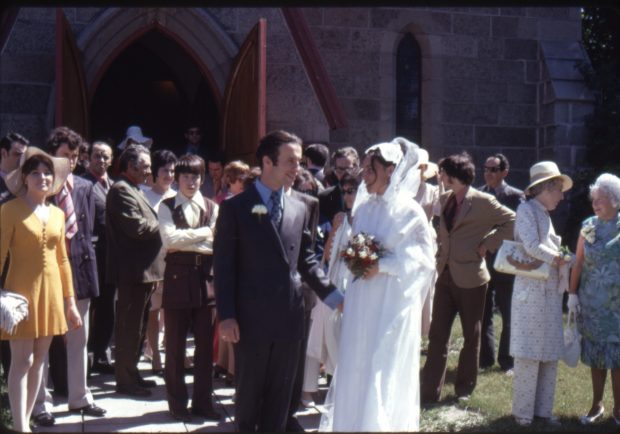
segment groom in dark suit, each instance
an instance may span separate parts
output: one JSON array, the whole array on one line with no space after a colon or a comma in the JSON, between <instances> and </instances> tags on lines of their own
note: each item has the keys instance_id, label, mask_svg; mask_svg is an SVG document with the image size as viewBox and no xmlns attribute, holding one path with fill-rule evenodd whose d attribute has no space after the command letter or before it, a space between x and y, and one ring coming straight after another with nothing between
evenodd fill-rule
<instances>
[{"instance_id":1,"label":"groom in dark suit","mask_svg":"<svg viewBox=\"0 0 620 434\"><path fill-rule=\"evenodd\" d=\"M237 431L284 431L304 333L304 304L301 284L302 278L324 302L334 308L343 301L342 293L329 283L315 258L305 204L282 193L284 184L291 184L299 170L302 153L301 140L295 135L282 131L274 131L261 139L256 155L263 173L250 188L221 204L215 232L214 249L214 275L217 309L220 320L220 335L223 340L235 343L236 373L235 423Z\"/></svg>"}]
</instances>

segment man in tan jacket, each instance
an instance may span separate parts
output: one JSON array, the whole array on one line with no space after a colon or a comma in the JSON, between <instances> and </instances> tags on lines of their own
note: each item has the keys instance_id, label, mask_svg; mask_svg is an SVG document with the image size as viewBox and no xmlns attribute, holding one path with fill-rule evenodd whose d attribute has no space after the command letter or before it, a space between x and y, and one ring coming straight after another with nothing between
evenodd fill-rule
<instances>
[{"instance_id":1,"label":"man in tan jacket","mask_svg":"<svg viewBox=\"0 0 620 434\"><path fill-rule=\"evenodd\" d=\"M451 329L457 312L461 320L464 339L464 345L460 353L454 391L459 399L468 399L475 387L477 378L481 325L487 287L490 277L484 258L487 251L493 252L499 247L503 239L512 239L515 216L514 212L501 204L491 195L480 192L471 186L475 173L475 166L466 152L444 158L439 165L439 177L448 191L440 196L441 212L438 240L439 247L437 264L438 278L435 289L432 321L430 326L428 355L421 377L421 399L423 403L438 402L444 382Z\"/></svg>"}]
</instances>

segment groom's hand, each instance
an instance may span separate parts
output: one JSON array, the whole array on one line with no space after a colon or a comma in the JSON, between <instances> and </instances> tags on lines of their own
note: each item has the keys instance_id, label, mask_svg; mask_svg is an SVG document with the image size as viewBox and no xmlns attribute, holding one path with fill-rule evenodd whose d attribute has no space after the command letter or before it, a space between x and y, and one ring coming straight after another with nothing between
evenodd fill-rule
<instances>
[{"instance_id":1,"label":"groom's hand","mask_svg":"<svg viewBox=\"0 0 620 434\"><path fill-rule=\"evenodd\" d=\"M236 343L239 341L239 327L237 321L233 318L232 318L221 321L219 324L219 330L222 341Z\"/></svg>"}]
</instances>

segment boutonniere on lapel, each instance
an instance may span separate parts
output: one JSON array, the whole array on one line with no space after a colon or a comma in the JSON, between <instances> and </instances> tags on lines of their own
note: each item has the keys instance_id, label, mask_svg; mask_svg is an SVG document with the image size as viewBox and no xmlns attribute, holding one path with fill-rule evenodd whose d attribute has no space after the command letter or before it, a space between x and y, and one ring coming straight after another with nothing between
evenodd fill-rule
<instances>
[{"instance_id":1,"label":"boutonniere on lapel","mask_svg":"<svg viewBox=\"0 0 620 434\"><path fill-rule=\"evenodd\" d=\"M266 206L262 204L256 204L252 209L252 214L258 216L259 222L261 221L261 217L268 214L268 210Z\"/></svg>"}]
</instances>

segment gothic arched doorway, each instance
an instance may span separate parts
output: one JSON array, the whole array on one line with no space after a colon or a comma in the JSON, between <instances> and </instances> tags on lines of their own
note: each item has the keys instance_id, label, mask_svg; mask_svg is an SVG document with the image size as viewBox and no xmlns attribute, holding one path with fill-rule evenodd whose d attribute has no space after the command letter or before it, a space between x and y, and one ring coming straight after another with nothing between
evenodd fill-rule
<instances>
[{"instance_id":1,"label":"gothic arched doorway","mask_svg":"<svg viewBox=\"0 0 620 434\"><path fill-rule=\"evenodd\" d=\"M197 63L179 44L162 32L154 28L138 38L121 52L112 62L99 82L92 99L90 112L91 138L107 140L114 146L119 143L129 125L140 125L145 135L153 138L153 149L170 149L179 155L183 153L185 144L184 131L189 124L200 126L204 133L202 143L210 148L217 147L219 123L218 100Z\"/></svg>"}]
</instances>

